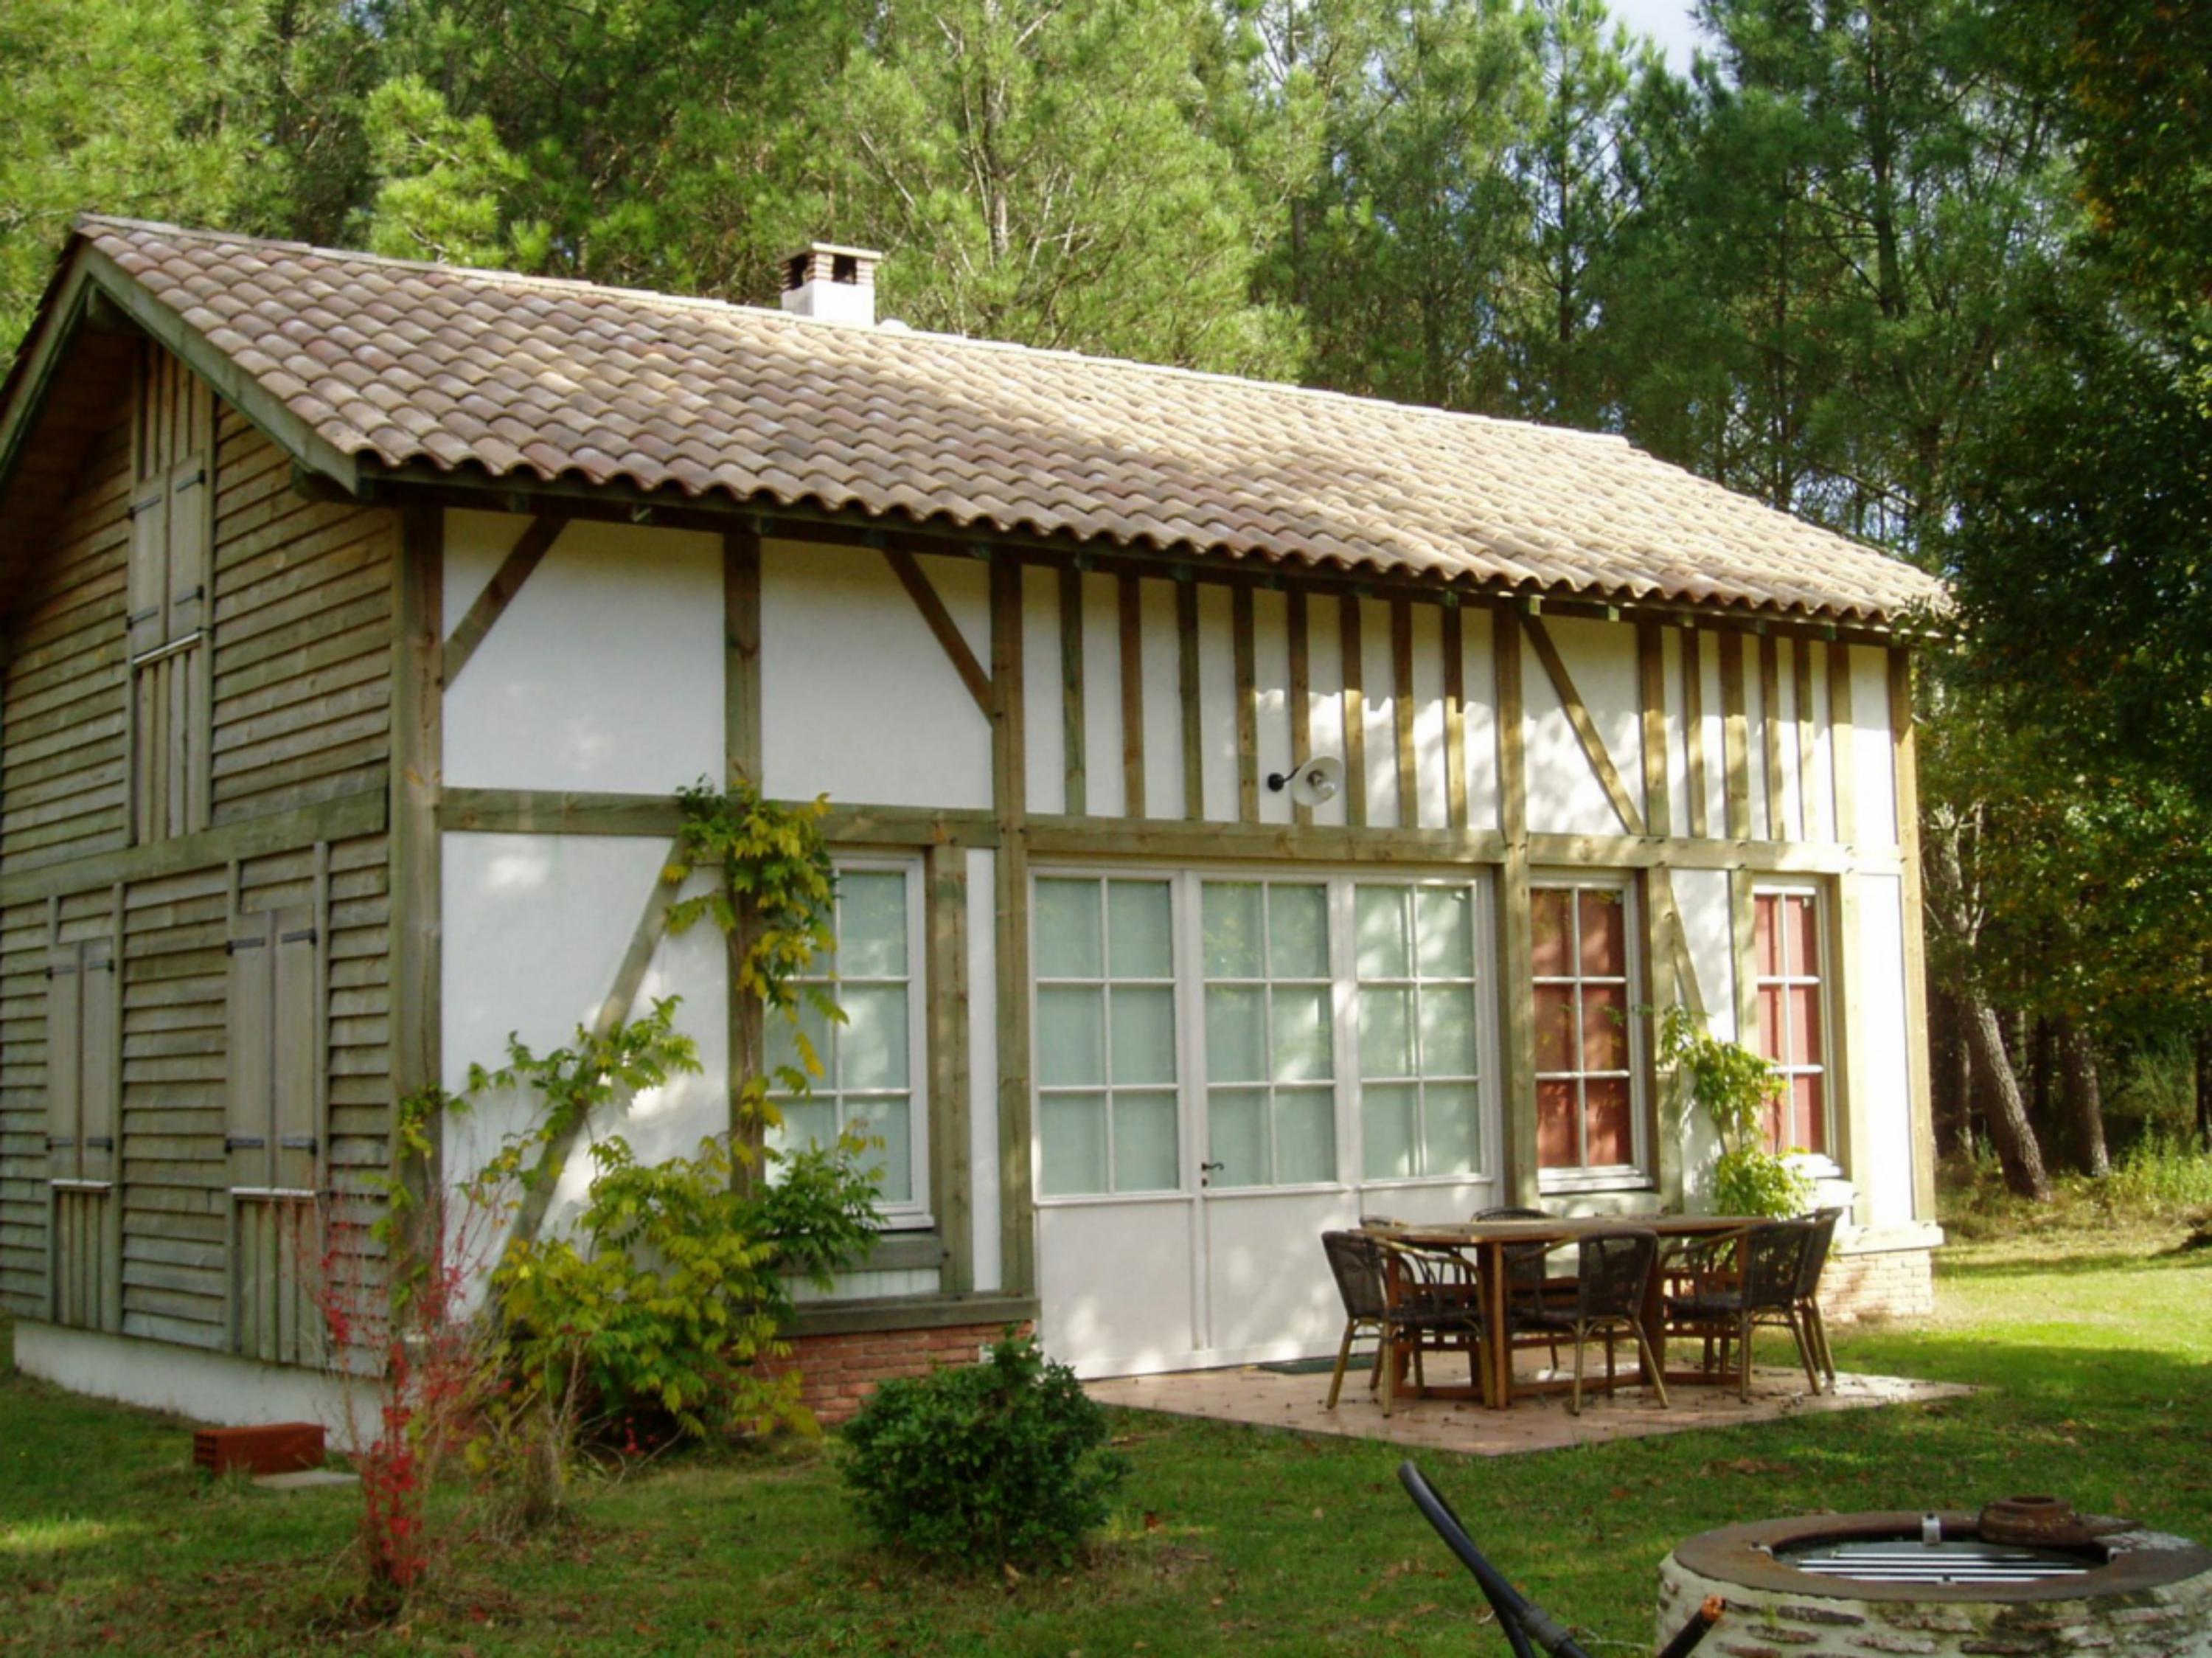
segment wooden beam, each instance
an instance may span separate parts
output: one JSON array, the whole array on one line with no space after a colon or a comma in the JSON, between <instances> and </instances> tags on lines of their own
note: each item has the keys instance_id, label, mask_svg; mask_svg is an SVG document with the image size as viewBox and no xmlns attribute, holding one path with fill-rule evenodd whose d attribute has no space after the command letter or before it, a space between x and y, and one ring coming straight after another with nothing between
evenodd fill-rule
<instances>
[{"instance_id":1,"label":"wooden beam","mask_svg":"<svg viewBox=\"0 0 2212 1658\"><path fill-rule=\"evenodd\" d=\"M1663 837L1672 833L1672 808L1667 737L1668 714L1663 635L1657 623L1644 622L1637 625L1644 814L1649 834Z\"/></svg>"},{"instance_id":2,"label":"wooden beam","mask_svg":"<svg viewBox=\"0 0 2212 1658\"><path fill-rule=\"evenodd\" d=\"M1638 836L1647 832L1644 818L1626 788L1624 780L1541 619L1530 615L1521 618L1530 640L1566 712L1579 744L1626 832Z\"/></svg>"},{"instance_id":3,"label":"wooden beam","mask_svg":"<svg viewBox=\"0 0 2212 1658\"><path fill-rule=\"evenodd\" d=\"M343 795L322 802L258 817L242 819L191 835L136 846L116 848L0 875L0 906L88 891L120 881L133 884L224 863L231 858L248 858L312 845L318 839L340 840L385 832L392 807L387 789L380 787Z\"/></svg>"},{"instance_id":4,"label":"wooden beam","mask_svg":"<svg viewBox=\"0 0 2212 1658\"><path fill-rule=\"evenodd\" d=\"M1734 1039L1746 1047L1757 1047L1757 1003L1755 931L1754 874L1747 869L1729 871L1730 930L1734 986L1734 1009L1736 1023Z\"/></svg>"},{"instance_id":5,"label":"wooden beam","mask_svg":"<svg viewBox=\"0 0 2212 1658\"><path fill-rule=\"evenodd\" d=\"M1131 575L1117 578L1121 705L1125 815L1138 819L1146 816L1144 677L1142 647L1141 594L1139 580Z\"/></svg>"},{"instance_id":6,"label":"wooden beam","mask_svg":"<svg viewBox=\"0 0 2212 1658\"><path fill-rule=\"evenodd\" d=\"M944 1242L940 1287L950 1293L967 1293L975 1288L968 1005L967 855L964 848L933 847L925 857L927 991L927 1051L930 1090L931 1204Z\"/></svg>"},{"instance_id":7,"label":"wooden beam","mask_svg":"<svg viewBox=\"0 0 2212 1658\"><path fill-rule=\"evenodd\" d=\"M1243 823L1257 823L1259 819L1258 735L1254 598L1252 588L1241 585L1231 590L1232 643L1237 753L1237 817Z\"/></svg>"},{"instance_id":8,"label":"wooden beam","mask_svg":"<svg viewBox=\"0 0 2212 1658\"><path fill-rule=\"evenodd\" d=\"M942 600L911 553L894 546L884 548L884 557L913 601L980 710L988 717L993 704L992 683Z\"/></svg>"},{"instance_id":9,"label":"wooden beam","mask_svg":"<svg viewBox=\"0 0 2212 1658\"><path fill-rule=\"evenodd\" d=\"M441 844L436 814L442 785L443 584L446 560L443 511L433 507L400 514L393 566L395 627L390 704L392 752L389 775L388 844L391 1082L395 1094L402 1099L442 1087ZM398 1136L392 1136L393 1174L416 1200L412 1213L420 1227L435 1227L441 1206L433 1200L445 1187L441 1121L428 1124L428 1154L425 1161L404 1160ZM427 1231L410 1239L417 1259L428 1264L438 1240Z\"/></svg>"},{"instance_id":10,"label":"wooden beam","mask_svg":"<svg viewBox=\"0 0 2212 1658\"><path fill-rule=\"evenodd\" d=\"M1445 608L1441 623L1441 647L1443 656L1443 678L1447 826L1455 829L1467 829L1470 817L1468 795L1465 704L1466 700L1463 611L1455 606Z\"/></svg>"},{"instance_id":11,"label":"wooden beam","mask_svg":"<svg viewBox=\"0 0 2212 1658\"><path fill-rule=\"evenodd\" d=\"M1415 827L1419 821L1418 754L1416 746L1411 607L1403 598L1395 600L1390 607L1394 717L1397 763L1398 823L1406 827Z\"/></svg>"},{"instance_id":12,"label":"wooden beam","mask_svg":"<svg viewBox=\"0 0 2212 1658\"><path fill-rule=\"evenodd\" d=\"M1888 652L1889 693L1898 840L1903 864L1902 895L1905 984L1910 1084L1909 1110L1913 1148L1914 1216L1930 1222L1937 1218L1925 952L1924 915L1917 766L1916 709L1912 655L1899 647Z\"/></svg>"},{"instance_id":13,"label":"wooden beam","mask_svg":"<svg viewBox=\"0 0 2212 1658\"><path fill-rule=\"evenodd\" d=\"M1002 1281L1009 1293L1026 1294L1036 1287L1035 1204L1031 1164L1030 904L1026 800L1021 568L1012 561L994 561L991 570L994 800L1001 840L994 861L997 933L995 942Z\"/></svg>"},{"instance_id":14,"label":"wooden beam","mask_svg":"<svg viewBox=\"0 0 2212 1658\"><path fill-rule=\"evenodd\" d=\"M1849 1176L1871 1173L1872 1121L1882 1102L1875 1100L1864 1082L1866 963L1860 945L1862 916L1857 875L1844 872L1830 881L1833 906L1829 911L1828 967L1833 980L1827 987L1830 1019L1825 1058L1829 1070L1827 1090L1832 1143L1826 1149Z\"/></svg>"},{"instance_id":15,"label":"wooden beam","mask_svg":"<svg viewBox=\"0 0 2212 1658\"><path fill-rule=\"evenodd\" d=\"M1072 565L1059 570L1058 589L1062 692L1063 754L1066 810L1078 815L1087 812L1086 747L1087 731L1085 703L1083 571Z\"/></svg>"},{"instance_id":16,"label":"wooden beam","mask_svg":"<svg viewBox=\"0 0 2212 1658\"><path fill-rule=\"evenodd\" d=\"M1350 828L1323 826L1220 824L1197 826L1176 819L1133 822L1121 819L1039 817L1028 820L1025 839L1031 856L1042 857L1149 857L1186 861L1222 859L1450 867L1501 862L1506 850L1503 838L1492 831L1440 829Z\"/></svg>"},{"instance_id":17,"label":"wooden beam","mask_svg":"<svg viewBox=\"0 0 2212 1658\"><path fill-rule=\"evenodd\" d=\"M1291 704L1291 772L1295 775L1312 757L1310 649L1308 597L1304 590L1293 588L1285 596L1286 623L1289 640L1289 694ZM1312 809L1292 799L1291 820L1301 826L1312 823Z\"/></svg>"},{"instance_id":18,"label":"wooden beam","mask_svg":"<svg viewBox=\"0 0 2212 1658\"><path fill-rule=\"evenodd\" d=\"M1800 805L1800 838L1808 842L1823 838L1823 818L1816 783L1817 753L1811 647L1801 641L1793 643L1793 678L1797 739L1796 755Z\"/></svg>"},{"instance_id":19,"label":"wooden beam","mask_svg":"<svg viewBox=\"0 0 2212 1658\"><path fill-rule=\"evenodd\" d=\"M1764 759L1767 840L1784 841L1792 838L1787 820L1784 765L1784 750L1779 697L1778 642L1770 634L1759 640L1759 667L1762 710L1761 724Z\"/></svg>"},{"instance_id":20,"label":"wooden beam","mask_svg":"<svg viewBox=\"0 0 2212 1658\"><path fill-rule=\"evenodd\" d=\"M1720 674L1722 688L1727 838L1739 842L1751 839L1747 721L1742 645L1744 636L1733 631L1723 631L1718 634Z\"/></svg>"},{"instance_id":21,"label":"wooden beam","mask_svg":"<svg viewBox=\"0 0 2212 1658\"><path fill-rule=\"evenodd\" d=\"M1860 840L1856 783L1856 747L1850 647L1839 643L1829 646L1829 699L1831 736L1831 759L1834 799L1834 839L1847 845Z\"/></svg>"},{"instance_id":22,"label":"wooden beam","mask_svg":"<svg viewBox=\"0 0 2212 1658\"><path fill-rule=\"evenodd\" d=\"M1185 819L1197 820L1205 817L1200 617L1197 588L1192 582L1176 583L1179 695L1181 713L1181 750Z\"/></svg>"},{"instance_id":23,"label":"wooden beam","mask_svg":"<svg viewBox=\"0 0 2212 1658\"><path fill-rule=\"evenodd\" d=\"M1361 828L1368 823L1364 725L1365 708L1363 685L1363 639L1361 601L1356 594L1344 594L1340 600L1340 626L1346 824Z\"/></svg>"},{"instance_id":24,"label":"wooden beam","mask_svg":"<svg viewBox=\"0 0 2212 1658\"><path fill-rule=\"evenodd\" d=\"M744 781L757 786L763 781L760 666L761 655L761 551L759 537L746 528L726 531L723 538L725 633L724 672L726 784Z\"/></svg>"},{"instance_id":25,"label":"wooden beam","mask_svg":"<svg viewBox=\"0 0 2212 1658\"><path fill-rule=\"evenodd\" d=\"M1679 1209L1683 1199L1683 1133L1665 1084L1658 1040L1663 1011L1686 1001L1686 992L1678 982L1680 957L1675 944L1679 923L1672 899L1670 872L1663 867L1644 871L1640 878L1641 956L1644 981L1641 996L1633 985L1629 991L1639 1032L1639 1070L1656 1183L1664 1204Z\"/></svg>"},{"instance_id":26,"label":"wooden beam","mask_svg":"<svg viewBox=\"0 0 2212 1658\"><path fill-rule=\"evenodd\" d=\"M565 517L541 514L526 527L488 583L445 641L443 649L444 685L449 691L491 629L542 561L568 521Z\"/></svg>"},{"instance_id":27,"label":"wooden beam","mask_svg":"<svg viewBox=\"0 0 2212 1658\"><path fill-rule=\"evenodd\" d=\"M1528 844L1521 619L1516 612L1502 607L1492 613L1503 860L1498 881L1499 979L1504 1013L1501 1062L1503 1146L1501 1186L1516 1205L1534 1205L1539 1195L1538 1119L1534 1078L1531 869Z\"/></svg>"},{"instance_id":28,"label":"wooden beam","mask_svg":"<svg viewBox=\"0 0 2212 1658\"><path fill-rule=\"evenodd\" d=\"M438 814L441 826L447 830L670 838L681 824L681 810L672 795L585 791L539 791L483 788L444 789ZM986 846L998 844L994 816L989 810L848 804L833 805L819 822L823 838L832 844L925 847L934 845Z\"/></svg>"}]
</instances>

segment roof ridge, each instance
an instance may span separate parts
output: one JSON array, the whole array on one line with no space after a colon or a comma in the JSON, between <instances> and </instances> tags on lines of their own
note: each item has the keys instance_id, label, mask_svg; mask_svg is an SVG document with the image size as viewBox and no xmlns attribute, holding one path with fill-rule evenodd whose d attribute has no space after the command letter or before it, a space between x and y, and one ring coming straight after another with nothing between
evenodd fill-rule
<instances>
[{"instance_id":1,"label":"roof ridge","mask_svg":"<svg viewBox=\"0 0 2212 1658\"><path fill-rule=\"evenodd\" d=\"M1424 418L1466 423L1623 447L1648 456L1623 434L1415 403L1314 386L1090 352L936 331L800 316L769 306L547 275L401 258L292 240L87 211L76 221L79 231L93 225L277 249L441 276L480 278L510 286L552 289L641 302L678 310L718 312L800 327L828 327L889 341L933 342L956 348L1085 364L1212 384L1233 386L1275 395L1390 409Z\"/></svg>"}]
</instances>

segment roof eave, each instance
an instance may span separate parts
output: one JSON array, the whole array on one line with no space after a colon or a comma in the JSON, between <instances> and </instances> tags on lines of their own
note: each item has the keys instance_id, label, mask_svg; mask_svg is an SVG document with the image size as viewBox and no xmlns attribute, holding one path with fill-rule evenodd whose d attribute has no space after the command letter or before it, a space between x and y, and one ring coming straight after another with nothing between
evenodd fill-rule
<instances>
[{"instance_id":1,"label":"roof eave","mask_svg":"<svg viewBox=\"0 0 2212 1658\"><path fill-rule=\"evenodd\" d=\"M97 301L102 301L187 365L297 463L353 498L361 495L362 473L357 458L337 448L172 308L155 300L125 271L79 230L74 230L33 314L33 324L0 390L0 493L4 493L46 400L52 380Z\"/></svg>"}]
</instances>

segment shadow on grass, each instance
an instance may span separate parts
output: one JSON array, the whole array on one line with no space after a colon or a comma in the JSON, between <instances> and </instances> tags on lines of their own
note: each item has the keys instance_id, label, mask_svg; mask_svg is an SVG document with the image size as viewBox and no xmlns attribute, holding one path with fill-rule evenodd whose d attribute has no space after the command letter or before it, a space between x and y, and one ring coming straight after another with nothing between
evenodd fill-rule
<instances>
[{"instance_id":1,"label":"shadow on grass","mask_svg":"<svg viewBox=\"0 0 2212 1658\"><path fill-rule=\"evenodd\" d=\"M2176 1247L2149 1253L2137 1249L2090 1254L2067 1253L2064 1240L2053 1239L2050 1253L2008 1253L2000 1257L1965 1259L1938 1256L1937 1283L2057 1276L2077 1277L2114 1272L2189 1271L2193 1268L2212 1269L2212 1246Z\"/></svg>"}]
</instances>

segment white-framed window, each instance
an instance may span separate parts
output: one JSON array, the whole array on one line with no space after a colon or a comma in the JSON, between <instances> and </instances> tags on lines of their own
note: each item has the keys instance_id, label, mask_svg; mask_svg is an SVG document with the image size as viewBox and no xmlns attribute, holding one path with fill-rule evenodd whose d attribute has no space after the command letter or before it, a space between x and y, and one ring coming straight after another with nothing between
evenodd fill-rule
<instances>
[{"instance_id":1,"label":"white-framed window","mask_svg":"<svg viewBox=\"0 0 2212 1658\"><path fill-rule=\"evenodd\" d=\"M1329 887L1313 881L1216 879L1202 882L1200 902L1207 1159L1212 1186L1224 1188L1325 1183L1337 1179L1334 975L1331 966Z\"/></svg>"},{"instance_id":2,"label":"white-framed window","mask_svg":"<svg viewBox=\"0 0 2212 1658\"><path fill-rule=\"evenodd\" d=\"M1036 1015L1035 1031L1041 1194L1047 1196L1174 1191L1182 1184L1177 1100L1180 1076L1171 886L1168 880L1135 877L1040 876L1035 888Z\"/></svg>"},{"instance_id":3,"label":"white-framed window","mask_svg":"<svg viewBox=\"0 0 2212 1658\"><path fill-rule=\"evenodd\" d=\"M1474 1174L1482 1160L1475 891L1467 885L1360 884L1355 888L1356 966L1358 985L1360 1089L1364 1174L1370 1179Z\"/></svg>"},{"instance_id":4,"label":"white-framed window","mask_svg":"<svg viewBox=\"0 0 2212 1658\"><path fill-rule=\"evenodd\" d=\"M1037 871L1032 901L1037 1176L1040 1201L1480 1178L1494 1139L1487 1060L1495 1041L1488 967L1487 877L1192 869L1160 873L1113 869Z\"/></svg>"},{"instance_id":5,"label":"white-framed window","mask_svg":"<svg viewBox=\"0 0 2212 1658\"><path fill-rule=\"evenodd\" d=\"M824 991L845 1014L842 1024L827 1020L802 1003L801 1024L822 1070L804 1096L775 1095L784 1120L770 1141L785 1148L829 1143L847 1131L877 1142L862 1161L880 1170L879 1210L893 1228L928 1224L927 1117L922 866L920 858L836 857L833 951L803 985ZM801 1063L790 1027L781 1017L769 1019L766 1054L771 1070Z\"/></svg>"},{"instance_id":6,"label":"white-framed window","mask_svg":"<svg viewBox=\"0 0 2212 1658\"><path fill-rule=\"evenodd\" d=\"M1824 916L1818 887L1795 884L1755 887L1753 896L1757 1050L1781 1070L1784 1082L1767 1105L1766 1138L1770 1149L1831 1155L1826 1055L1828 1030Z\"/></svg>"},{"instance_id":7,"label":"white-framed window","mask_svg":"<svg viewBox=\"0 0 2212 1658\"><path fill-rule=\"evenodd\" d=\"M1572 876L1538 876L1532 883L1532 960L1539 1168L1547 1186L1614 1182L1642 1171L1645 1163L1637 1019L1637 932L1633 889L1626 879L1579 873Z\"/></svg>"}]
</instances>

